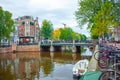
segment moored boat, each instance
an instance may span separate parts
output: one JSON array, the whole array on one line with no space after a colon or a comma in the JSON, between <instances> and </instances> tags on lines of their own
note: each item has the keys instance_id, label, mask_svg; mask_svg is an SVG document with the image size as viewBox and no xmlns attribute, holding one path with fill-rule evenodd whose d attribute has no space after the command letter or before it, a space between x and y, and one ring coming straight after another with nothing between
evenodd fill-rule
<instances>
[{"instance_id":1,"label":"moored boat","mask_svg":"<svg viewBox=\"0 0 120 80\"><path fill-rule=\"evenodd\" d=\"M73 70L73 77L74 79L78 79L79 80L79 78L87 72L87 70L89 62L87 59L83 59L85 60L80 60L74 65Z\"/></svg>"}]
</instances>

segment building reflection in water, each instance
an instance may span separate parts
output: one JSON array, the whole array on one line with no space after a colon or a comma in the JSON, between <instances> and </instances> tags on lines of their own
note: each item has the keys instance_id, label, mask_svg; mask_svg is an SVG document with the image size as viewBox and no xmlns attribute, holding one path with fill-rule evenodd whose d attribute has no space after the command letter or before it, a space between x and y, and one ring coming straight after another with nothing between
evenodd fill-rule
<instances>
[{"instance_id":1,"label":"building reflection in water","mask_svg":"<svg viewBox=\"0 0 120 80\"><path fill-rule=\"evenodd\" d=\"M82 56L78 53L62 52L50 52L52 53L48 52L23 52L19 53L8 53L0 54L0 64L5 68L9 65L10 65L11 71L16 74L17 79L24 80L41 80L42 77L53 76L53 74L55 75L61 75L59 74L54 74L56 72L54 71L58 66L62 65L66 65L69 64L74 65L77 61L84 58L87 58ZM87 57L89 57L88 55ZM64 73L63 75L65 75ZM69 71L68 72L69 74Z\"/></svg>"},{"instance_id":2,"label":"building reflection in water","mask_svg":"<svg viewBox=\"0 0 120 80\"><path fill-rule=\"evenodd\" d=\"M41 53L38 53L34 52L36 53L32 52L34 53L28 52L30 53L24 52L20 53L16 53L14 54L12 53L8 53L0 54L0 60L1 58L0 62L3 68L4 66L4 68L7 67L9 65L10 65L12 73L15 73L17 75L17 79L21 79L22 80L26 79L33 80L35 76L39 78L40 64L40 55L39 54Z\"/></svg>"}]
</instances>

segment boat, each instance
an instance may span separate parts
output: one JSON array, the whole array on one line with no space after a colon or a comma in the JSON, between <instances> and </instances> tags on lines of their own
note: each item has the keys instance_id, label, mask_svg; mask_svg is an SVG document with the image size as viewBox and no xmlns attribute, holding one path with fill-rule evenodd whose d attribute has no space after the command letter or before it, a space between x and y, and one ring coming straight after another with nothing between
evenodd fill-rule
<instances>
[{"instance_id":1,"label":"boat","mask_svg":"<svg viewBox=\"0 0 120 80\"><path fill-rule=\"evenodd\" d=\"M90 79L95 80L99 80L99 78L102 73L102 71L88 71L90 72L86 72L79 80L92 80Z\"/></svg>"},{"instance_id":2,"label":"boat","mask_svg":"<svg viewBox=\"0 0 120 80\"><path fill-rule=\"evenodd\" d=\"M82 59L84 60L80 60L74 65L73 70L73 78L79 80L87 71L88 66L89 62L87 59Z\"/></svg>"}]
</instances>

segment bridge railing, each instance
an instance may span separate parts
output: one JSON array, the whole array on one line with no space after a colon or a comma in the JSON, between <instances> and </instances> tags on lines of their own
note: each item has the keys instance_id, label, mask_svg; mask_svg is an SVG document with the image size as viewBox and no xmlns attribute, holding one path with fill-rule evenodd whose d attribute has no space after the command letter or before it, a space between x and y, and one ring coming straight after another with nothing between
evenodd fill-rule
<instances>
[{"instance_id":1,"label":"bridge railing","mask_svg":"<svg viewBox=\"0 0 120 80\"><path fill-rule=\"evenodd\" d=\"M93 42L83 41L76 40L73 42L73 40L56 40L58 41L52 40L42 40L41 39L40 44L49 44L54 43L52 44L56 43L91 43Z\"/></svg>"}]
</instances>

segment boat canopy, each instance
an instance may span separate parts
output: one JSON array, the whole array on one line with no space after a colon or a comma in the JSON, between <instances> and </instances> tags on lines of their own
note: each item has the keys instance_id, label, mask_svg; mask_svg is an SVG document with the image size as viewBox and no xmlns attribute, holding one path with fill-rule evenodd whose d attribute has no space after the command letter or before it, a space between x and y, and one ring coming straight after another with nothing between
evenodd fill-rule
<instances>
[{"instance_id":1,"label":"boat canopy","mask_svg":"<svg viewBox=\"0 0 120 80\"><path fill-rule=\"evenodd\" d=\"M87 72L78 80L92 80L90 79L95 80L99 80L99 76L100 76L102 72L100 71L89 71L91 72Z\"/></svg>"}]
</instances>

